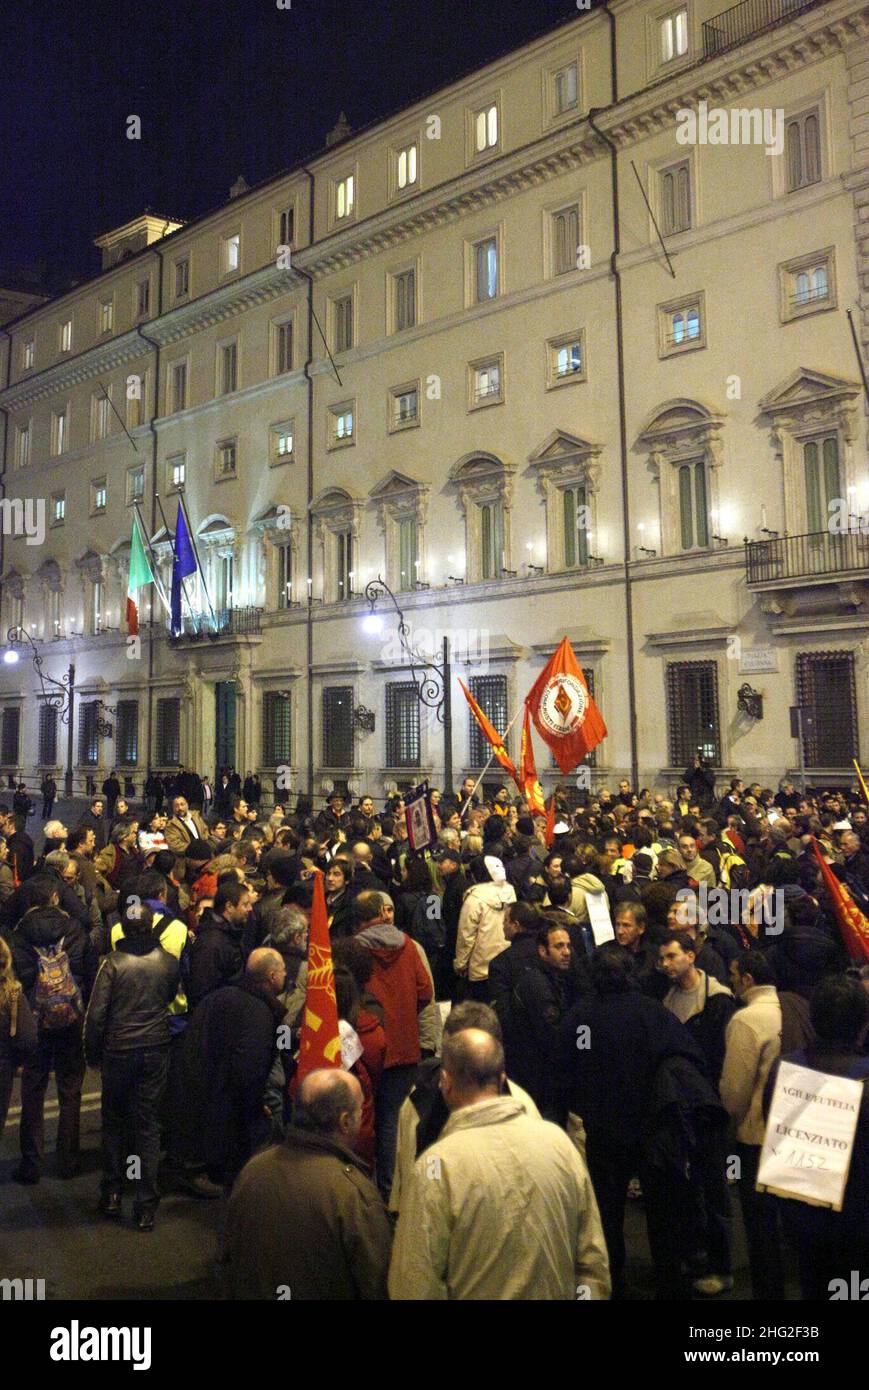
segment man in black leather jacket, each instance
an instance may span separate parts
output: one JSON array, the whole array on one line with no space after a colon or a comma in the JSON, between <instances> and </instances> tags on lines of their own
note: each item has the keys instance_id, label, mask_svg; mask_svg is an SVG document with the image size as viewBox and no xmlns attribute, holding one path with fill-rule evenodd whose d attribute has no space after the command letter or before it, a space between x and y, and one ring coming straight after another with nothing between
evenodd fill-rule
<instances>
[{"instance_id":1,"label":"man in black leather jacket","mask_svg":"<svg viewBox=\"0 0 869 1390\"><path fill-rule=\"evenodd\" d=\"M136 1182L134 1210L139 1231L152 1231L158 1202L157 1173L159 1158L159 1113L168 1074L170 1038L168 1006L176 995L180 973L179 961L162 948L153 930L153 913L145 904L131 907L121 918L124 934L115 951L104 958L94 984L84 1028L85 1056L91 1065L102 1065L102 1110L103 1166L101 1209L106 1216L120 1217L122 1184L126 1175ZM127 1139L128 1126L131 1131L131 1145Z\"/></svg>"}]
</instances>

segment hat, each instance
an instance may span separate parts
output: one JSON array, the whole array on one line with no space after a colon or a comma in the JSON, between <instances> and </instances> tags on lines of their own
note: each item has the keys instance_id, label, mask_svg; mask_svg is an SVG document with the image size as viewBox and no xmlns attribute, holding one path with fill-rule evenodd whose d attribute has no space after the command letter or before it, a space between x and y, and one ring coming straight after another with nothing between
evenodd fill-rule
<instances>
[{"instance_id":1,"label":"hat","mask_svg":"<svg viewBox=\"0 0 869 1390\"><path fill-rule=\"evenodd\" d=\"M556 823L553 828L554 833L555 835L569 833L571 827L563 820Z\"/></svg>"},{"instance_id":2,"label":"hat","mask_svg":"<svg viewBox=\"0 0 869 1390\"><path fill-rule=\"evenodd\" d=\"M206 862L214 857L214 852L211 847L207 842L200 839L195 839L189 843L184 852L184 857L195 862Z\"/></svg>"},{"instance_id":3,"label":"hat","mask_svg":"<svg viewBox=\"0 0 869 1390\"><path fill-rule=\"evenodd\" d=\"M644 851L638 851L633 856L631 861L637 874L644 876L650 875L654 863L652 855Z\"/></svg>"},{"instance_id":4,"label":"hat","mask_svg":"<svg viewBox=\"0 0 869 1390\"><path fill-rule=\"evenodd\" d=\"M461 851L452 847L444 845L435 850L432 856L435 862L439 863L445 860L451 860L457 863L462 863L462 858Z\"/></svg>"},{"instance_id":5,"label":"hat","mask_svg":"<svg viewBox=\"0 0 869 1390\"><path fill-rule=\"evenodd\" d=\"M846 819L845 819L835 823L832 828L835 831L840 831L851 830L852 826L850 821Z\"/></svg>"},{"instance_id":6,"label":"hat","mask_svg":"<svg viewBox=\"0 0 869 1390\"><path fill-rule=\"evenodd\" d=\"M533 836L534 832L534 824L531 816L521 816L517 819L516 826L517 832L521 835L529 837Z\"/></svg>"}]
</instances>

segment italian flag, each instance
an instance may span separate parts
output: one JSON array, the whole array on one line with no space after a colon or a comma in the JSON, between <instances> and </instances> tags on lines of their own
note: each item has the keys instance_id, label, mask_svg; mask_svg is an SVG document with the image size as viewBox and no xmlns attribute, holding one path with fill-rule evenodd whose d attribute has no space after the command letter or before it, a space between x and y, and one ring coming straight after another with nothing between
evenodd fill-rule
<instances>
[{"instance_id":1,"label":"italian flag","mask_svg":"<svg viewBox=\"0 0 869 1390\"><path fill-rule=\"evenodd\" d=\"M130 563L127 595L126 612L128 635L133 636L137 635L139 630L138 589L154 582L153 576L144 547L137 518L134 513L132 525Z\"/></svg>"}]
</instances>

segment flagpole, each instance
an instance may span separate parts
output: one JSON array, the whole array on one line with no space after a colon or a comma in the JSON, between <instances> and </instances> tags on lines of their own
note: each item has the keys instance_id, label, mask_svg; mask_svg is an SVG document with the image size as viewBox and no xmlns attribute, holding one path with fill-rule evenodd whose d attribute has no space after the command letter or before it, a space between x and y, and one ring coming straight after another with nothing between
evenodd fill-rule
<instances>
[{"instance_id":1,"label":"flagpole","mask_svg":"<svg viewBox=\"0 0 869 1390\"><path fill-rule=\"evenodd\" d=\"M463 819L469 805L475 793L486 774L495 757L494 749L486 764L468 796L460 812L460 818ZM505 744L507 736L521 713L522 707L521 705L508 725L501 737L501 744Z\"/></svg>"},{"instance_id":2,"label":"flagpole","mask_svg":"<svg viewBox=\"0 0 869 1390\"><path fill-rule=\"evenodd\" d=\"M187 525L188 533L198 567L202 585L210 610L213 624L216 632L218 625L206 581L204 570L199 557L193 529L190 518L185 505L183 490L179 494L179 503L183 511Z\"/></svg>"},{"instance_id":3,"label":"flagpole","mask_svg":"<svg viewBox=\"0 0 869 1390\"><path fill-rule=\"evenodd\" d=\"M152 562L152 574L155 587L164 605L166 612L171 614L171 607L167 599L160 577L158 560L153 551L147 529L143 523L138 502L134 502L134 511L139 525L140 537L144 538L145 544Z\"/></svg>"},{"instance_id":4,"label":"flagpole","mask_svg":"<svg viewBox=\"0 0 869 1390\"><path fill-rule=\"evenodd\" d=\"M869 791L867 791L867 787L857 759L852 759L853 763L867 806L869 806Z\"/></svg>"},{"instance_id":5,"label":"flagpole","mask_svg":"<svg viewBox=\"0 0 869 1390\"><path fill-rule=\"evenodd\" d=\"M173 556L173 560L176 556L174 533L170 532L168 523L159 494L157 492L156 498L167 535L172 537L171 543ZM192 617L195 616L190 599L188 594L184 577L180 577L180 582L183 595L187 602L188 609Z\"/></svg>"}]
</instances>

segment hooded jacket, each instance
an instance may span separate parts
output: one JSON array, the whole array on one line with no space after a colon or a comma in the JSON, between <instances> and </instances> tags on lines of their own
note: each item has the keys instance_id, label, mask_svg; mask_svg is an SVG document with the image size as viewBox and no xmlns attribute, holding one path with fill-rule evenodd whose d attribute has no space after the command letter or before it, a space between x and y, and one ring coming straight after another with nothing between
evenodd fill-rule
<instances>
[{"instance_id":1,"label":"hooded jacket","mask_svg":"<svg viewBox=\"0 0 869 1390\"><path fill-rule=\"evenodd\" d=\"M244 966L242 940L245 926L232 924L210 911L202 920L190 949L189 980L187 995L189 1007L193 1010L210 992L234 981L240 976Z\"/></svg>"},{"instance_id":2,"label":"hooded jacket","mask_svg":"<svg viewBox=\"0 0 869 1390\"><path fill-rule=\"evenodd\" d=\"M503 925L506 907L517 900L515 889L508 883L487 882L473 885L465 895L459 919L454 967L457 974L467 972L469 981L487 980L490 962L508 947Z\"/></svg>"},{"instance_id":3,"label":"hooded jacket","mask_svg":"<svg viewBox=\"0 0 869 1390\"><path fill-rule=\"evenodd\" d=\"M44 950L63 940L63 948L69 960L70 970L76 983L86 997L92 978L92 964L89 939L82 925L57 908L44 907L31 909L20 919L10 939L15 974L32 1005L38 973L38 959L37 948Z\"/></svg>"},{"instance_id":4,"label":"hooded jacket","mask_svg":"<svg viewBox=\"0 0 869 1390\"><path fill-rule=\"evenodd\" d=\"M398 1065L417 1064L420 1060L420 1036L419 1011L433 999L434 992L430 973L424 965L421 952L411 938L391 924L378 923L359 932L356 938L369 948L375 965L367 988L382 1006L386 1048L383 1065L385 1069Z\"/></svg>"},{"instance_id":5,"label":"hooded jacket","mask_svg":"<svg viewBox=\"0 0 869 1390\"><path fill-rule=\"evenodd\" d=\"M609 1265L597 1204L584 1160L560 1127L530 1117L516 1100L505 1096L486 1099L453 1112L438 1140L418 1158L403 1192L389 1276L389 1290L392 1300L576 1300L578 1284L588 1285L592 1299L606 1299L610 1291Z\"/></svg>"}]
</instances>

